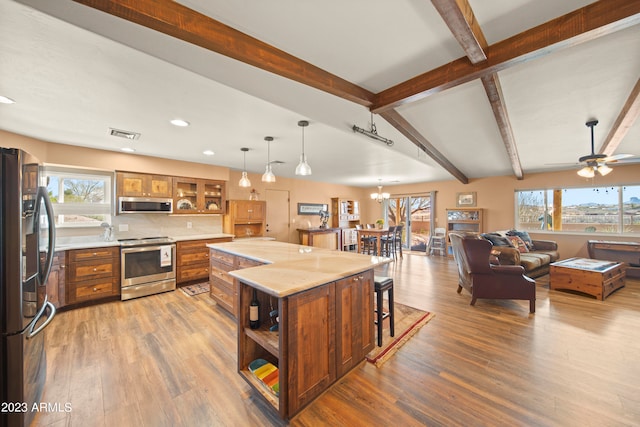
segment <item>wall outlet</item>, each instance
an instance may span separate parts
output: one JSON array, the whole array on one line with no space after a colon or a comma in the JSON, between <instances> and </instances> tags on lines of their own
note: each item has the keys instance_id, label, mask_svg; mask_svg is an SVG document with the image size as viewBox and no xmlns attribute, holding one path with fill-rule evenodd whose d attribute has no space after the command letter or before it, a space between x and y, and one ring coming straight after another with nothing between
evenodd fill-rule
<instances>
[{"instance_id":1,"label":"wall outlet","mask_svg":"<svg viewBox=\"0 0 640 427\"><path fill-rule=\"evenodd\" d=\"M119 224L119 231L121 232L125 232L129 231L129 227L128 224Z\"/></svg>"},{"instance_id":2,"label":"wall outlet","mask_svg":"<svg viewBox=\"0 0 640 427\"><path fill-rule=\"evenodd\" d=\"M192 229L192 223L191 221L187 221L187 229Z\"/></svg>"}]
</instances>

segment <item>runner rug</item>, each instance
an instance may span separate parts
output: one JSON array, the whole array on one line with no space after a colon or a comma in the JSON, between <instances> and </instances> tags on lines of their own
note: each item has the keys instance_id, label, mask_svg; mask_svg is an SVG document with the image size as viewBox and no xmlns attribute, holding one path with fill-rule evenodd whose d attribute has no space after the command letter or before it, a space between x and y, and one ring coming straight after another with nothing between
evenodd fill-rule
<instances>
[{"instance_id":1,"label":"runner rug","mask_svg":"<svg viewBox=\"0 0 640 427\"><path fill-rule=\"evenodd\" d=\"M210 286L208 282L203 282L205 283L200 283L192 285L181 287L182 292L189 296L192 296L200 294L207 292L209 292L210 288Z\"/></svg>"},{"instance_id":2,"label":"runner rug","mask_svg":"<svg viewBox=\"0 0 640 427\"><path fill-rule=\"evenodd\" d=\"M383 343L382 347L377 347L377 324L375 327L375 341L376 345L372 351L366 357L367 361L380 367L403 345L423 326L429 322L435 315L435 314L397 303L394 303L395 329L395 337L390 337L389 324L389 318L384 319L383 328Z\"/></svg>"}]
</instances>

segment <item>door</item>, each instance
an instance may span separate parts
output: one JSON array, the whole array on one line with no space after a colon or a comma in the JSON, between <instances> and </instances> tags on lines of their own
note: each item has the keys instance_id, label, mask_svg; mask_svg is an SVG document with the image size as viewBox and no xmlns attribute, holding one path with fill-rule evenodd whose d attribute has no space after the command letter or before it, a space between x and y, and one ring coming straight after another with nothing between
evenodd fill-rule
<instances>
[{"instance_id":1,"label":"door","mask_svg":"<svg viewBox=\"0 0 640 427\"><path fill-rule=\"evenodd\" d=\"M267 204L266 227L266 236L275 238L277 241L286 242L290 242L290 203L288 190L282 190L268 189L265 191Z\"/></svg>"},{"instance_id":2,"label":"door","mask_svg":"<svg viewBox=\"0 0 640 427\"><path fill-rule=\"evenodd\" d=\"M389 226L393 226L401 224L405 224L403 231L403 248L425 253L431 231L431 195L427 194L419 195L402 196L389 199L387 207L387 219Z\"/></svg>"}]
</instances>

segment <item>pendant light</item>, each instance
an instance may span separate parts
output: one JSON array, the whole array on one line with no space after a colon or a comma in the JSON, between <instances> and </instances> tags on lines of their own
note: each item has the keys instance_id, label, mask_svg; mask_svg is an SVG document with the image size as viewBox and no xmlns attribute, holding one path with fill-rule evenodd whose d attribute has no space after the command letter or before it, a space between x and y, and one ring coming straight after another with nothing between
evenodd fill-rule
<instances>
[{"instance_id":1,"label":"pendant light","mask_svg":"<svg viewBox=\"0 0 640 427\"><path fill-rule=\"evenodd\" d=\"M268 161L266 167L265 172L262 176L262 181L264 182L273 183L271 182L276 182L276 178L272 170L272 167L270 159L270 143L273 139L274 138L270 136L266 136L263 140L267 141L268 147Z\"/></svg>"},{"instance_id":2,"label":"pendant light","mask_svg":"<svg viewBox=\"0 0 640 427\"><path fill-rule=\"evenodd\" d=\"M302 129L302 152L300 156L300 161L295 170L295 175L307 176L312 174L311 168L307 161L306 155L304 149L304 128L309 125L309 122L305 120L302 120L297 123Z\"/></svg>"},{"instance_id":3,"label":"pendant light","mask_svg":"<svg viewBox=\"0 0 640 427\"><path fill-rule=\"evenodd\" d=\"M241 150L243 153L243 169L242 176L240 180L238 185L241 187L246 188L251 186L251 183L247 175L246 168L246 152L250 150L244 146Z\"/></svg>"}]
</instances>

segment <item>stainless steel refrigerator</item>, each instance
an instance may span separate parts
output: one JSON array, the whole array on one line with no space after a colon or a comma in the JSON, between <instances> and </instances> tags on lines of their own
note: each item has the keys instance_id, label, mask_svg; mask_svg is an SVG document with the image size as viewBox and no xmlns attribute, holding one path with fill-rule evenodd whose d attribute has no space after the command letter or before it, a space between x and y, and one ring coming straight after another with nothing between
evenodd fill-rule
<instances>
[{"instance_id":1,"label":"stainless steel refrigerator","mask_svg":"<svg viewBox=\"0 0 640 427\"><path fill-rule=\"evenodd\" d=\"M45 186L41 186L41 166L38 160L24 151L11 148L1 148L0 176L1 182L0 207L0 315L1 338L0 359L0 378L1 392L0 427L28 427L37 412L46 377L46 360L43 331L55 317L55 306L47 300L45 285L52 265L55 237L55 231L52 207Z\"/></svg>"}]
</instances>

